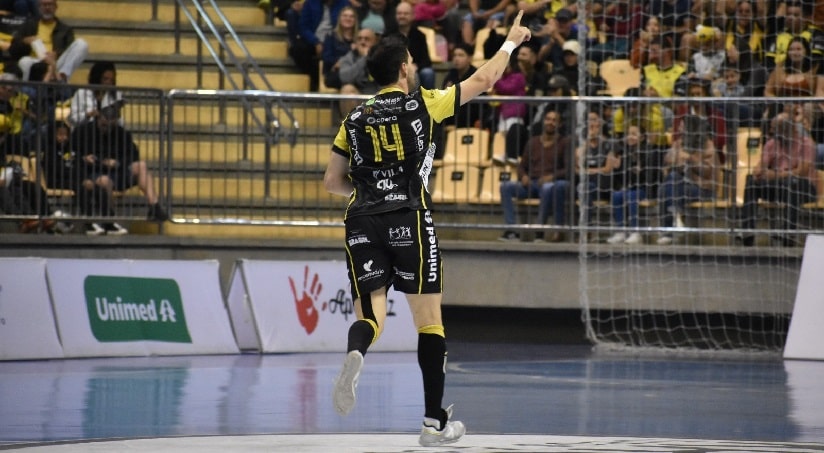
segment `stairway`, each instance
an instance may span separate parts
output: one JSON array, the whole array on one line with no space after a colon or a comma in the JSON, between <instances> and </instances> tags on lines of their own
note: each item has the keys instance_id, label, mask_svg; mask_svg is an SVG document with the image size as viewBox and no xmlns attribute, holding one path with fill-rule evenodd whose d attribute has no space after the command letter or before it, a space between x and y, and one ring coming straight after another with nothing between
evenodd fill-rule
<instances>
[{"instance_id":1,"label":"stairway","mask_svg":"<svg viewBox=\"0 0 824 453\"><path fill-rule=\"evenodd\" d=\"M60 18L74 27L76 35L88 41L90 54L82 68L73 75L71 84L86 84L90 66L97 61L113 61L117 67L117 83L120 88L183 89L233 89L221 77L208 52L201 46L204 68L200 79L197 73L199 40L183 15L179 52L175 52L174 1L161 0L154 20L151 2L146 0L61 0L58 12ZM263 143L254 143L244 153L231 137L238 134L243 115L238 107L225 108L224 134L216 133L214 112L180 105L174 111L175 139L171 146L173 175L171 182L178 193L196 193L203 197L204 211L217 200L225 206L238 204L238 219L248 214L239 207L247 204L249 193L259 193L262 185L260 174L263 166ZM306 93L310 82L306 75L298 74L287 54L285 26L265 25L265 13L251 0L222 0L219 5L276 91ZM316 196L335 207L336 218L330 215L329 220L339 220L343 205L337 213L336 203L323 190L320 183L329 147L329 136L317 138L302 137L294 149L287 143L279 143L272 148L276 164L281 171L269 186L279 194L296 194ZM162 230L164 235L235 238L342 238L342 228L328 228L175 224L165 223ZM329 109L297 105L293 110L303 128L331 130L333 119ZM153 168L159 168L159 151L156 133L143 136L136 130L142 157ZM157 107L148 104L136 110L125 109L124 114L128 125L130 111L143 124L157 124L160 114ZM158 234L157 225L133 221L129 226L131 233ZM228 179L228 170L235 179Z\"/></svg>"}]
</instances>

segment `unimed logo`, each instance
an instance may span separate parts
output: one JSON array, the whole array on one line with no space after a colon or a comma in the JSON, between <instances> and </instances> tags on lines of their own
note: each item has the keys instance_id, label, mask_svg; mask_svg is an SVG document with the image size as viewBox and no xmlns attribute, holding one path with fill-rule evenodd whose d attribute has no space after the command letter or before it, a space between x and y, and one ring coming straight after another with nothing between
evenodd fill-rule
<instances>
[{"instance_id":1,"label":"unimed logo","mask_svg":"<svg viewBox=\"0 0 824 453\"><path fill-rule=\"evenodd\" d=\"M149 340L180 343L192 343L186 323L179 286L174 279L140 278L89 275L84 282L84 291L92 333L99 342L119 342Z\"/></svg>"}]
</instances>

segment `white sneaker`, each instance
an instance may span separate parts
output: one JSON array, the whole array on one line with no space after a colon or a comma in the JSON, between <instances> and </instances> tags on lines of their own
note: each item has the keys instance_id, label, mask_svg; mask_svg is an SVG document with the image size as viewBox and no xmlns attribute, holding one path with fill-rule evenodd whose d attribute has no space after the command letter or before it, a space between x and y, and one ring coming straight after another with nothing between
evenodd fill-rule
<instances>
[{"instance_id":1,"label":"white sneaker","mask_svg":"<svg viewBox=\"0 0 824 453\"><path fill-rule=\"evenodd\" d=\"M343 367L334 384L333 389L333 403L336 411L343 416L348 414L354 407L356 400L356 396L355 392L358 382L359 375L363 365L363 356L359 351L355 350L348 353L344 361Z\"/></svg>"},{"instance_id":2,"label":"white sneaker","mask_svg":"<svg viewBox=\"0 0 824 453\"><path fill-rule=\"evenodd\" d=\"M98 236L106 234L106 230L102 228L99 224L95 223L91 223L86 225L86 235L91 236Z\"/></svg>"},{"instance_id":3,"label":"white sneaker","mask_svg":"<svg viewBox=\"0 0 824 453\"><path fill-rule=\"evenodd\" d=\"M621 232L618 232L614 234L609 238L608 238L606 242L610 244L619 244L625 242L626 238L627 238L625 233Z\"/></svg>"},{"instance_id":4,"label":"white sneaker","mask_svg":"<svg viewBox=\"0 0 824 453\"><path fill-rule=\"evenodd\" d=\"M466 430L465 425L460 421L449 421L452 416L452 412L453 404L446 409L447 417L446 426L442 429L438 429L440 426L440 421L435 419L425 417L419 439L419 444L425 447L439 446L456 442L465 434Z\"/></svg>"},{"instance_id":5,"label":"white sneaker","mask_svg":"<svg viewBox=\"0 0 824 453\"><path fill-rule=\"evenodd\" d=\"M673 243L673 239L672 236L660 236L656 242L659 245L669 245Z\"/></svg>"},{"instance_id":6,"label":"white sneaker","mask_svg":"<svg viewBox=\"0 0 824 453\"><path fill-rule=\"evenodd\" d=\"M640 233L635 232L637 233L632 233L628 236L624 242L626 244L639 244L643 242L643 238Z\"/></svg>"},{"instance_id":7,"label":"white sneaker","mask_svg":"<svg viewBox=\"0 0 824 453\"><path fill-rule=\"evenodd\" d=\"M124 235L128 234L128 230L117 223L107 223L102 226L105 230L107 235L117 236Z\"/></svg>"}]
</instances>

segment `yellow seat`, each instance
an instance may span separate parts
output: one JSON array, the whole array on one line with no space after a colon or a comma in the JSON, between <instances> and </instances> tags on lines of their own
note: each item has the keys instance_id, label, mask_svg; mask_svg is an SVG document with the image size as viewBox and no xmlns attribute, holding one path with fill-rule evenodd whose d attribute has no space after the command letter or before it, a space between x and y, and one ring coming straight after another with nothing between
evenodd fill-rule
<instances>
[{"instance_id":1,"label":"yellow seat","mask_svg":"<svg viewBox=\"0 0 824 453\"><path fill-rule=\"evenodd\" d=\"M500 193L500 185L505 181L513 180L517 175L517 171L514 167L508 166L493 166L491 165L483 169L480 193L477 201L481 203L492 203L497 204L501 202Z\"/></svg>"},{"instance_id":2,"label":"yellow seat","mask_svg":"<svg viewBox=\"0 0 824 453\"><path fill-rule=\"evenodd\" d=\"M440 203L469 203L478 199L480 190L481 172L481 168L464 164L446 163L437 170L434 187L431 195L433 202Z\"/></svg>"},{"instance_id":3,"label":"yellow seat","mask_svg":"<svg viewBox=\"0 0 824 453\"><path fill-rule=\"evenodd\" d=\"M737 133L737 148L736 146L738 167L752 169L760 163L762 149L761 130L758 128L740 128Z\"/></svg>"},{"instance_id":4,"label":"yellow seat","mask_svg":"<svg viewBox=\"0 0 824 453\"><path fill-rule=\"evenodd\" d=\"M437 48L437 35L436 31L432 28L423 26L418 26L418 28L424 35L426 39L427 48L430 59L432 63L441 63L446 60L438 53Z\"/></svg>"},{"instance_id":5,"label":"yellow seat","mask_svg":"<svg viewBox=\"0 0 824 453\"><path fill-rule=\"evenodd\" d=\"M485 27L476 32L474 50L472 58L472 62L477 68L487 60L484 54L484 44L489 37L491 28ZM495 29L497 34L504 36L508 35L506 27L499 27Z\"/></svg>"},{"instance_id":6,"label":"yellow seat","mask_svg":"<svg viewBox=\"0 0 824 453\"><path fill-rule=\"evenodd\" d=\"M606 82L608 94L612 96L623 96L626 90L633 87L639 87L641 79L641 72L640 68L633 68L628 59L615 59L602 62L599 67L599 72L602 79Z\"/></svg>"},{"instance_id":7,"label":"yellow seat","mask_svg":"<svg viewBox=\"0 0 824 453\"><path fill-rule=\"evenodd\" d=\"M445 148L443 158L443 163L458 163L479 165L489 160L489 131L484 129L476 128L457 128L446 132Z\"/></svg>"}]
</instances>

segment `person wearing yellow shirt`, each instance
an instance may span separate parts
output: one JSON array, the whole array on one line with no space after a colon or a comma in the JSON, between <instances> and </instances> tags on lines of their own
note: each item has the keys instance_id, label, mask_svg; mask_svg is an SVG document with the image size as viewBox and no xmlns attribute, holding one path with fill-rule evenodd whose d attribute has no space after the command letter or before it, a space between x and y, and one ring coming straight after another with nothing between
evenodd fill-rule
<instances>
[{"instance_id":1,"label":"person wearing yellow shirt","mask_svg":"<svg viewBox=\"0 0 824 453\"><path fill-rule=\"evenodd\" d=\"M21 44L21 48L27 51L17 62L23 76L23 80L28 80L29 71L32 65L45 59L50 53L56 62L56 72L59 81L67 82L87 57L88 53L88 45L85 40L75 37L74 29L57 18L56 13L58 7L57 0L39 0L40 17L31 19L23 26L15 40Z\"/></svg>"}]
</instances>

